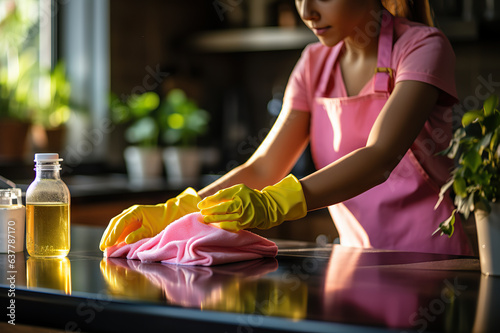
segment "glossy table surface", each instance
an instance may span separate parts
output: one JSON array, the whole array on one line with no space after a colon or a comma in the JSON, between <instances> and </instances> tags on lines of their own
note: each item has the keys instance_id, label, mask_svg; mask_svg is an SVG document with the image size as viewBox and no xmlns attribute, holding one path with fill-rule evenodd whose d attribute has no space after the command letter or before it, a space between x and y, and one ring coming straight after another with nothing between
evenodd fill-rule
<instances>
[{"instance_id":1,"label":"glossy table surface","mask_svg":"<svg viewBox=\"0 0 500 333\"><path fill-rule=\"evenodd\" d=\"M74 332L102 331L107 332L163 331L176 332L271 332L275 331L296 332L472 332L500 332L500 278L481 275L477 258L407 252L364 250L327 244L321 246L313 243L276 240L279 250L278 257L210 267L179 266L122 259L105 259L97 248L102 228L73 226L72 231L72 250L67 258L46 260L30 258L23 252L9 258L7 254L0 254L1 279L2 322L15 319L15 323L51 327Z\"/></svg>"}]
</instances>

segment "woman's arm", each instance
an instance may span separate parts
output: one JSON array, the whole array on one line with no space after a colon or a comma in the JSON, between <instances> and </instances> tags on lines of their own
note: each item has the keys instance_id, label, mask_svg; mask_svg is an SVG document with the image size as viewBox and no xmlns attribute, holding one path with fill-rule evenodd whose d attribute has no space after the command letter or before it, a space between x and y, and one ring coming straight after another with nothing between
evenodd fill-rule
<instances>
[{"instance_id":1,"label":"woman's arm","mask_svg":"<svg viewBox=\"0 0 500 333\"><path fill-rule=\"evenodd\" d=\"M422 129L429 115L437 102L439 91L436 87L425 83L414 81L403 81L396 84L395 88L374 124L369 136L365 147L356 150L324 168L313 173L300 180L309 211L325 207L351 198L385 181L389 175L412 144Z\"/></svg>"},{"instance_id":2,"label":"woman's arm","mask_svg":"<svg viewBox=\"0 0 500 333\"><path fill-rule=\"evenodd\" d=\"M211 184L199 191L198 194L203 198L213 194L219 190L225 188L238 184L244 184L251 188L259 189L272 184L280 180L288 174L304 150L308 142L309 136L310 113L301 111L291 110L283 110L269 133L251 157L243 164L235 168Z\"/></svg>"}]
</instances>

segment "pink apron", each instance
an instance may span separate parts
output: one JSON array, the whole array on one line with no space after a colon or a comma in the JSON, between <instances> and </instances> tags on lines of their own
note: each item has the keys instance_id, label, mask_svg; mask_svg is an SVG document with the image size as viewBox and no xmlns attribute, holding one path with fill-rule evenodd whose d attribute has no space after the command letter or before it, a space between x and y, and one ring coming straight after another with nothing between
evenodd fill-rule
<instances>
[{"instance_id":1,"label":"pink apron","mask_svg":"<svg viewBox=\"0 0 500 333\"><path fill-rule=\"evenodd\" d=\"M472 254L467 238L459 220L455 224L455 234L450 238L433 233L441 222L450 216L453 206L450 199L446 200L434 211L440 186L431 178L418 161L410 148L385 182L347 201L328 207L338 231L342 245L347 246L436 253L461 254ZM311 150L317 169L322 168L356 149L364 147L371 129L393 88L393 74L391 64L394 19L390 13L384 11L379 40L377 70L373 80L373 88L370 94L350 97L331 98L323 97L324 91L331 78L330 73L325 73L320 82L319 96L315 97L311 119ZM329 58L326 68L333 68L341 48L336 48L336 54Z\"/></svg>"}]
</instances>

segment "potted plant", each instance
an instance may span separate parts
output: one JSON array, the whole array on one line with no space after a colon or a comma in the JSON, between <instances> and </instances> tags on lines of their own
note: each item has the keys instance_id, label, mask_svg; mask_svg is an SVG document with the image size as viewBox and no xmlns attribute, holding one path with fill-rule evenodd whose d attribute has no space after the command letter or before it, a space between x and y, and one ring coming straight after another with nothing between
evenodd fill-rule
<instances>
[{"instance_id":1,"label":"potted plant","mask_svg":"<svg viewBox=\"0 0 500 333\"><path fill-rule=\"evenodd\" d=\"M160 129L156 112L158 108L160 100L158 95L154 92L148 92L141 94L134 94L122 100L115 95L111 94L110 102L111 116L113 121L117 124L126 124L125 138L130 145L124 149L124 157L130 181L134 183L143 183L150 180L156 180L161 177L162 169L161 151L158 146Z\"/></svg>"},{"instance_id":2,"label":"potted plant","mask_svg":"<svg viewBox=\"0 0 500 333\"><path fill-rule=\"evenodd\" d=\"M30 125L30 109L28 95L30 82L24 79L25 75L29 75L30 68L26 68L24 60L23 65L19 68L21 72L18 78L9 78L7 67L0 68L0 159L6 161L17 161L22 160L24 156L27 138Z\"/></svg>"},{"instance_id":3,"label":"potted plant","mask_svg":"<svg viewBox=\"0 0 500 333\"><path fill-rule=\"evenodd\" d=\"M205 133L207 129L209 120L209 113L199 107L195 101L187 97L184 91L180 89L172 89L167 94L160 108L162 131L162 140L168 146L163 151L163 160L165 165L168 182L172 185L179 186L193 185L198 181L201 169L201 155L200 150L196 147L198 137Z\"/></svg>"},{"instance_id":4,"label":"potted plant","mask_svg":"<svg viewBox=\"0 0 500 333\"><path fill-rule=\"evenodd\" d=\"M33 109L32 119L33 125L32 130L32 134L37 151L61 151L63 147L66 131L65 124L69 119L71 114L71 110L69 105L71 88L69 83L66 78L65 64L60 60L51 71L42 71L39 77L40 82L39 87L41 90L39 94L39 100L37 104Z\"/></svg>"},{"instance_id":5,"label":"potted plant","mask_svg":"<svg viewBox=\"0 0 500 333\"><path fill-rule=\"evenodd\" d=\"M27 51L15 56L7 61L6 66L0 66L0 159L7 161L18 161L23 159L24 155L28 132L31 125L31 121L32 99L30 99L35 81L33 79L36 65L34 54ZM16 63L15 70L9 70L8 64L12 61Z\"/></svg>"},{"instance_id":6,"label":"potted plant","mask_svg":"<svg viewBox=\"0 0 500 333\"><path fill-rule=\"evenodd\" d=\"M493 94L485 101L482 110L472 110L465 113L462 118L462 126L456 130L448 148L442 152L452 159L456 159L456 166L453 171L451 180L442 187L438 204L451 187L455 197L454 201L456 208L448 219L440 224L438 231L451 237L453 233L456 212L462 214L467 219L472 212L476 220L478 242L481 270L484 274L493 275L500 275L500 150L499 146L500 140L500 113L498 109L499 98Z\"/></svg>"},{"instance_id":7,"label":"potted plant","mask_svg":"<svg viewBox=\"0 0 500 333\"><path fill-rule=\"evenodd\" d=\"M35 88L35 82L38 66L36 45L37 41L30 32L38 25L38 12L29 9L38 8L37 0L21 1L7 1L2 3L2 15L0 15L0 62L0 160L9 162L22 160L25 156L27 138L31 123L31 113L33 102L32 96Z\"/></svg>"}]
</instances>

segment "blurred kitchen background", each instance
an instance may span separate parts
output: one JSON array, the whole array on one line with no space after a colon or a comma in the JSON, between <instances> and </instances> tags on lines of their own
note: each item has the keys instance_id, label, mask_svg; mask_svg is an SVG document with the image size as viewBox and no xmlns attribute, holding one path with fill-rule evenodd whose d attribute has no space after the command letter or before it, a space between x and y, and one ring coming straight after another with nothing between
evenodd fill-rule
<instances>
[{"instance_id":1,"label":"blurred kitchen background","mask_svg":"<svg viewBox=\"0 0 500 333\"><path fill-rule=\"evenodd\" d=\"M110 218L131 204L163 202L188 186L200 188L247 159L266 135L279 112L286 82L305 45L315 41L315 36L301 23L292 0L0 0L0 174L24 187L33 180L33 155L37 152L58 152L63 158L63 179L69 184L73 200L72 223L106 225ZM437 26L449 37L457 56L456 71L457 87L461 102L455 109L457 114L480 106L488 94L500 92L500 0L430 0ZM333 223L319 211L317 224L281 231L267 235L310 240L332 241L336 236ZM292 171L300 177L314 170L307 150ZM187 158L187 165L169 165ZM127 166L128 158L136 160ZM458 122L458 114L451 121Z\"/></svg>"}]
</instances>

